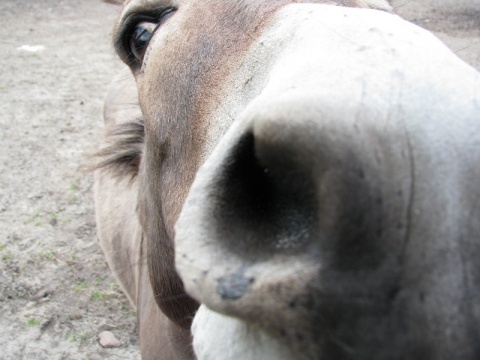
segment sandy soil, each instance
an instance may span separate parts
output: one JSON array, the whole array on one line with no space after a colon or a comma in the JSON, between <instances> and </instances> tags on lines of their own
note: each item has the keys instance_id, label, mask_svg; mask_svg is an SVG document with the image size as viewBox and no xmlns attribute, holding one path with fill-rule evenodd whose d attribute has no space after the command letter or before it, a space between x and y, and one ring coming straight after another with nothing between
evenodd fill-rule
<instances>
[{"instance_id":1,"label":"sandy soil","mask_svg":"<svg viewBox=\"0 0 480 360\"><path fill-rule=\"evenodd\" d=\"M461 58L480 70L480 0L392 0L391 3L397 13L406 19L433 32Z\"/></svg>"},{"instance_id":2,"label":"sandy soil","mask_svg":"<svg viewBox=\"0 0 480 360\"><path fill-rule=\"evenodd\" d=\"M102 124L102 100L109 82L121 66L111 47L109 33L118 8L95 0L68 1L48 0L39 1L21 0L12 1L0 0L0 139L3 150L0 157L0 359L130 359L139 357L135 325L135 315L110 274L96 240L90 175L81 171L87 159L85 154L95 149ZM125 346L118 349L104 349L97 344L97 334L106 329L111 330ZM17 49L24 45L43 45L45 49L36 53Z\"/></svg>"},{"instance_id":3,"label":"sandy soil","mask_svg":"<svg viewBox=\"0 0 480 360\"><path fill-rule=\"evenodd\" d=\"M130 359L139 357L134 314L125 298L115 284L96 240L91 188L91 176L81 171L87 154L95 149L102 125L102 100L109 82L121 67L111 48L109 34L118 7L101 3L97 0L61 1L0 0L0 139L3 150L0 154L0 349L0 359ZM480 69L480 0L425 0L421 1L393 0L398 12L409 20L438 32L439 36L464 59ZM97 334L106 329L111 330L124 344L119 349L104 349L97 343ZM46 49L35 52L17 49L25 45L42 45ZM453 11L441 4L449 2L455 5Z\"/></svg>"}]
</instances>

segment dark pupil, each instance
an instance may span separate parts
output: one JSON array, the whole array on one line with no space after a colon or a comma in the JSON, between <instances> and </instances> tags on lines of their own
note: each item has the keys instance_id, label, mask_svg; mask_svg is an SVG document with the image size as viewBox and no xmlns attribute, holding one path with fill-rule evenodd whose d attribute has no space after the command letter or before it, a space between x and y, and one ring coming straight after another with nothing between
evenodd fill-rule
<instances>
[{"instance_id":1,"label":"dark pupil","mask_svg":"<svg viewBox=\"0 0 480 360\"><path fill-rule=\"evenodd\" d=\"M152 36L152 32L149 31L146 27L142 26L138 26L135 30L132 36L131 49L136 58L140 60L142 59L147 46Z\"/></svg>"}]
</instances>

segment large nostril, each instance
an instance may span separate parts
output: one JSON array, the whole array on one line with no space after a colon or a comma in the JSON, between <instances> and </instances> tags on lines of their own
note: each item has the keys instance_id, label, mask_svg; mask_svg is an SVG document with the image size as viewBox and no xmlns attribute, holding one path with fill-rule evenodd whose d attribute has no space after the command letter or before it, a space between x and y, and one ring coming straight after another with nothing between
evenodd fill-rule
<instances>
[{"instance_id":1,"label":"large nostril","mask_svg":"<svg viewBox=\"0 0 480 360\"><path fill-rule=\"evenodd\" d=\"M313 180L312 170L308 165L309 159L298 160L297 156L274 144L270 144L255 138L253 131L249 131L241 137L226 159L217 186L217 204L213 218L216 223L219 238L224 240L229 248L238 254L255 252L259 256L271 254L273 250L286 250L293 251L308 243L313 229L316 209L315 202L316 195Z\"/></svg>"},{"instance_id":2,"label":"large nostril","mask_svg":"<svg viewBox=\"0 0 480 360\"><path fill-rule=\"evenodd\" d=\"M398 290L398 257L401 252L405 236L404 229L391 226L405 219L407 185L403 180L410 168L404 157L405 141L401 136L389 137L384 135L384 127L377 128L370 122L361 127L351 113L343 113L336 107L332 109L317 106L307 112L299 112L297 106L273 106L258 109L243 122L235 123L199 171L190 191L176 226L176 262L188 293L214 311L238 318L261 328L286 343L313 336L315 341L328 343L327 333L355 344L354 334L367 329L370 323L381 322Z\"/></svg>"}]
</instances>

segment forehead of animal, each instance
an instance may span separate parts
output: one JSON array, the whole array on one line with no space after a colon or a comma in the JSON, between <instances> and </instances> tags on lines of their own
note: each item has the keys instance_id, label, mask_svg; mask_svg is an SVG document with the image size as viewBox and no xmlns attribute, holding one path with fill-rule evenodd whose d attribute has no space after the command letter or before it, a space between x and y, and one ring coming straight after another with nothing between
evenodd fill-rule
<instances>
[{"instance_id":1,"label":"forehead of animal","mask_svg":"<svg viewBox=\"0 0 480 360\"><path fill-rule=\"evenodd\" d=\"M179 18L184 25L183 27L172 27L167 24L163 24L160 29L163 34L166 30L170 38L174 37L175 47L181 46L179 39L184 43L190 35L195 34L194 38L202 40L213 37L220 39L228 38L227 33L231 35L243 35L243 47L255 39L268 20L279 8L290 3L312 3L327 4L351 7L370 8L391 11L388 0L237 0L233 1L215 0L126 0L123 9L114 29L114 44L121 58L134 69L140 65L131 62L131 51L128 44L128 37L131 36L132 26L142 21L156 22L152 19L158 18L158 14L167 9L178 10ZM242 47L240 39L237 46Z\"/></svg>"},{"instance_id":2,"label":"forehead of animal","mask_svg":"<svg viewBox=\"0 0 480 360\"><path fill-rule=\"evenodd\" d=\"M158 9L160 7L170 7L177 8L190 3L196 3L200 5L204 8L209 7L211 12L215 12L218 8L229 8L233 6L239 6L247 10L249 6L257 7L263 4L270 7L276 4L277 6L288 3L316 3L337 5L351 7L369 8L387 11L391 12L392 10L388 0L283 0L236 0L232 1L190 0L125 0L123 5L124 7L120 21L133 12L145 11Z\"/></svg>"},{"instance_id":3,"label":"forehead of animal","mask_svg":"<svg viewBox=\"0 0 480 360\"><path fill-rule=\"evenodd\" d=\"M141 103L148 129L153 123L157 126L167 126L174 123L173 114L177 120L197 119L197 124L207 115L216 101L214 97L222 92L222 86L248 52L249 48L256 40L277 10L291 3L317 3L388 10L388 2L384 0L205 0L127 0L114 31L115 46L119 54L132 69L136 75L141 74L137 84L139 88ZM148 18L156 18L150 15L169 8L178 11L156 30L142 62L132 60L128 39L134 26ZM153 119L163 119L161 124ZM166 130L162 134L170 134ZM161 102L162 108L157 107ZM180 110L178 104L182 105Z\"/></svg>"},{"instance_id":4,"label":"forehead of animal","mask_svg":"<svg viewBox=\"0 0 480 360\"><path fill-rule=\"evenodd\" d=\"M155 15L160 13L164 10L171 9L175 10L174 21L169 20L167 24L163 24L156 32L167 33L169 38L175 38L175 46L180 47L188 43L192 44L192 41L188 41L189 36L193 34L195 38L203 39L213 37L221 38L226 36L223 31L231 33L258 26L259 21L265 21L265 13L273 13L275 9L293 1L289 0L271 0L267 1L257 0L241 0L235 1L213 0L126 0L123 9L114 29L114 42L119 55L128 63L129 48L125 45L126 37L128 37L133 25L142 21L154 21ZM172 27L172 23L177 25Z\"/></svg>"},{"instance_id":5,"label":"forehead of animal","mask_svg":"<svg viewBox=\"0 0 480 360\"><path fill-rule=\"evenodd\" d=\"M381 9L386 10L388 4L388 0L293 0L290 2L302 3L300 2L311 3L329 3L336 4L344 6L348 6L367 7ZM136 4L144 6L148 6L152 4L157 7L159 3L166 3L171 4L175 3L186 2L181 0L124 0L124 7L132 4ZM256 0L239 0L236 2L245 3L251 3ZM261 0L267 2L269 1Z\"/></svg>"},{"instance_id":6,"label":"forehead of animal","mask_svg":"<svg viewBox=\"0 0 480 360\"><path fill-rule=\"evenodd\" d=\"M232 1L216 0L204 0L200 1L196 0L126 0L123 6L123 10L119 22L120 24L131 15L137 13L144 13L164 8L183 9L181 8L201 9L210 15L209 18L214 19L216 14L228 12L231 18L238 16L239 9L246 13L252 10L259 10L263 8L273 8L290 3L298 3L305 2L341 4L346 3L353 3L357 0L341 0L337 1L327 0L236 0ZM193 18L197 18L195 13L188 14Z\"/></svg>"}]
</instances>

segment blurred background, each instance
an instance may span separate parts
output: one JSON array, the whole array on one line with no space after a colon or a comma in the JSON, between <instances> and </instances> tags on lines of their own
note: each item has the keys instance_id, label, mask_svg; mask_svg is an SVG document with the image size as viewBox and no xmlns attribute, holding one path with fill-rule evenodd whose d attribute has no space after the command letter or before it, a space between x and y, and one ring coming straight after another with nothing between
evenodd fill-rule
<instances>
[{"instance_id":1,"label":"blurred background","mask_svg":"<svg viewBox=\"0 0 480 360\"><path fill-rule=\"evenodd\" d=\"M139 358L134 312L115 282L107 266L97 241L92 196L92 176L83 170L89 155L95 150L101 133L103 100L109 83L122 66L111 45L110 32L120 7L103 3L99 0L45 0L41 1L19 0L0 0L0 142L2 146L0 154L0 345L0 359L130 359ZM120 348L104 349L97 342L97 335L105 330L111 330L123 344Z\"/></svg>"}]
</instances>

